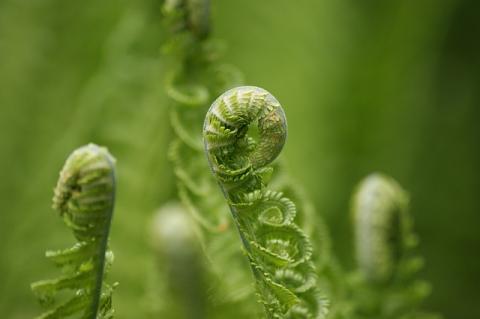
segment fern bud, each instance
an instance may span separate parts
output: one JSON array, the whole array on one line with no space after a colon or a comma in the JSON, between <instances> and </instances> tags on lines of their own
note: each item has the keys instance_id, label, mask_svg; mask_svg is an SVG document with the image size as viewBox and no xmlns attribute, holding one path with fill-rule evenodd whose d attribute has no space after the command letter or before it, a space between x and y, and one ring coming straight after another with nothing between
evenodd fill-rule
<instances>
[{"instance_id":1,"label":"fern bud","mask_svg":"<svg viewBox=\"0 0 480 319\"><path fill-rule=\"evenodd\" d=\"M54 191L53 204L53 208L58 211L64 219L66 224L71 227L78 240L85 240L91 238L101 238L109 227L114 200L115 192L114 158L110 155L106 149L93 144L89 144L74 151L67 160L62 170L56 187Z\"/></svg>"},{"instance_id":2,"label":"fern bud","mask_svg":"<svg viewBox=\"0 0 480 319\"><path fill-rule=\"evenodd\" d=\"M198 234L194 224L185 208L180 203L168 203L160 208L156 214L153 223L153 244L155 248L160 274L166 282L166 292L158 298L167 298L169 302L163 303L168 310L168 315L177 318L183 318L200 319L208 317L206 313L208 304L206 278L206 266L204 262L202 248L199 242Z\"/></svg>"},{"instance_id":3,"label":"fern bud","mask_svg":"<svg viewBox=\"0 0 480 319\"><path fill-rule=\"evenodd\" d=\"M379 173L370 175L359 184L353 199L352 208L355 237L356 258L361 271L367 279L374 282L383 283L387 282L391 279L402 256L405 248L406 230L406 209L408 202L408 197L406 193L395 180Z\"/></svg>"},{"instance_id":4,"label":"fern bud","mask_svg":"<svg viewBox=\"0 0 480 319\"><path fill-rule=\"evenodd\" d=\"M41 303L52 308L37 318L66 318L77 313L81 313L83 318L93 319L98 317L104 319L113 317L111 298L113 287L103 283L104 276L113 261L113 253L107 249L109 232L115 197L115 161L106 149L93 144L89 144L74 151L68 158L62 170L54 193L53 208L57 210L63 218L66 224L72 231L78 241L72 248L58 251L48 251L45 256L62 269L63 275L57 279L43 280L32 284L31 287ZM65 302L57 305L54 296L62 290L73 290L73 297Z\"/></svg>"}]
</instances>

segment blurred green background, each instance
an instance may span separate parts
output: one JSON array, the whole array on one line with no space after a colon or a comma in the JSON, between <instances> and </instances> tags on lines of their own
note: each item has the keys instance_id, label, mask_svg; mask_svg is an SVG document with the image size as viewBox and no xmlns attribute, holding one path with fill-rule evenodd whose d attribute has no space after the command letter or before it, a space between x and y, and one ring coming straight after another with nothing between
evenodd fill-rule
<instances>
[{"instance_id":1,"label":"blurred green background","mask_svg":"<svg viewBox=\"0 0 480 319\"><path fill-rule=\"evenodd\" d=\"M479 212L480 134L480 2L473 0L299 0L295 1L279 0L213 0L214 35L228 44L225 60L237 66L245 73L248 84L261 86L272 92L283 104L289 121L289 139L283 154L293 175L303 184L320 212L326 216L334 241L334 248L347 268L353 265L348 206L353 186L367 173L378 170L394 176L411 193L411 209L421 241L420 250L427 262L423 276L435 285L426 307L457 319L480 318L478 285L480 281L480 216ZM65 248L73 243L72 237L50 208L53 187L65 158L76 147L91 142L107 145L118 161L119 179L118 203L113 223L111 244L116 258L110 278L121 282L115 296L117 318L135 318L136 310L144 306L145 285L150 261L147 230L152 213L160 204L175 196L175 185L166 153L171 134L163 85L166 66L159 50L164 40L158 0L123 1L0 0L0 313L2 318L31 318L40 311L29 288L29 283L58 273L43 257L45 249Z\"/></svg>"}]
</instances>

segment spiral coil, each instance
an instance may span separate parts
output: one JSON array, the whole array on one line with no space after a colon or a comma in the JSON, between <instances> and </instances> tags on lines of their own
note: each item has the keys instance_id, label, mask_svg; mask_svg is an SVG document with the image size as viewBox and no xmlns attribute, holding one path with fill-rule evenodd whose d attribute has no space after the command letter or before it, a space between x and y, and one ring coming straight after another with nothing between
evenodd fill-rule
<instances>
[{"instance_id":1,"label":"spiral coil","mask_svg":"<svg viewBox=\"0 0 480 319\"><path fill-rule=\"evenodd\" d=\"M112 286L102 282L113 261L113 253L107 249L110 224L113 212L115 197L115 160L106 149L93 144L89 144L74 151L67 160L62 170L56 187L54 191L53 208L57 210L78 241L72 248L58 251L47 251L46 257L63 270L63 275L56 279L37 281L30 286L37 296L41 304L52 308L37 318L62 318L77 313L81 313L81 318L92 319L100 318L104 319L113 318L113 309L111 303L111 296L116 283ZM62 290L71 290L75 293L71 299L59 305L55 304L55 295Z\"/></svg>"},{"instance_id":2,"label":"spiral coil","mask_svg":"<svg viewBox=\"0 0 480 319\"><path fill-rule=\"evenodd\" d=\"M286 140L287 128L285 116L279 102L267 91L257 87L245 86L232 89L221 95L211 106L206 116L203 131L205 150L212 170L229 204L256 279L258 293L269 318L323 318L326 310L318 291L314 267L311 261L312 249L310 241L300 228L293 222L296 212L295 204L279 193L266 189L266 177L272 170L268 166L280 153ZM256 123L258 130L258 142L248 135L250 125Z\"/></svg>"},{"instance_id":3,"label":"spiral coil","mask_svg":"<svg viewBox=\"0 0 480 319\"><path fill-rule=\"evenodd\" d=\"M403 189L392 178L379 174L372 174L363 180L359 185L353 201L353 216L355 228L355 243L357 260L360 269L367 279L376 282L386 282L390 280L401 257L405 244L405 212L408 202L408 197Z\"/></svg>"}]
</instances>

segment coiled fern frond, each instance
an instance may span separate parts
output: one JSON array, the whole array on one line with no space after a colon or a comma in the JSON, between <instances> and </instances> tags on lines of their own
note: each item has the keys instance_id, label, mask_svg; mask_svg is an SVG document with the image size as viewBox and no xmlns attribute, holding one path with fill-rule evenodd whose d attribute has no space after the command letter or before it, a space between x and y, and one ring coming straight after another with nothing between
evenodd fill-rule
<instances>
[{"instance_id":1,"label":"coiled fern frond","mask_svg":"<svg viewBox=\"0 0 480 319\"><path fill-rule=\"evenodd\" d=\"M210 19L204 14L209 11L210 1L201 0L185 1L165 1L164 10L169 31L169 39L164 49L172 59L173 71L167 76L166 91L173 103L171 111L171 123L177 138L172 142L169 155L173 163L181 202L197 223L202 234L201 241L210 264L209 268L215 278L211 298L215 306L215 314L221 318L232 315L231 309L235 309L234 316L247 318L256 317L261 310L251 297L253 290L249 279L248 264L238 249L238 238L231 226L228 206L220 193L215 191L218 186L209 169L204 153L201 131L201 124L213 96L217 96L229 89L243 83L241 73L231 66L220 62L222 43L211 38L210 33L205 32L202 37L189 20L192 16L201 17L206 25ZM327 252L329 248L328 237L323 230L313 231L317 218L310 204L298 191L284 170L280 168L281 173L272 178L272 188L294 198L299 205L297 211L299 225L319 241L323 252ZM316 265L325 265L328 253L315 260Z\"/></svg>"},{"instance_id":2,"label":"coiled fern frond","mask_svg":"<svg viewBox=\"0 0 480 319\"><path fill-rule=\"evenodd\" d=\"M318 291L315 271L312 261L312 246L309 239L294 222L296 211L295 204L282 194L266 188L272 169L269 165L280 153L286 140L287 130L285 115L278 101L266 90L256 87L247 86L232 89L221 95L211 106L206 116L203 133L205 149L212 171L225 195L251 265L261 303L263 304L268 318L322 318L326 310ZM250 126L256 124L258 131L258 142L247 135Z\"/></svg>"},{"instance_id":3,"label":"coiled fern frond","mask_svg":"<svg viewBox=\"0 0 480 319\"><path fill-rule=\"evenodd\" d=\"M176 137L171 145L169 155L174 164L174 171L178 181L179 195L180 199L197 222L210 232L223 232L228 226L228 219L225 218L227 209L220 196L213 196L207 202L206 197L215 186L215 182L209 173L207 164L200 159L204 159L201 130L204 115L209 106L210 97L236 85L241 79L240 73L234 68L218 62L219 51L214 41L209 36L209 20L210 0L169 0L164 3L163 9L169 31L169 36L165 49L169 57L173 58L173 67L166 79L166 92L172 103L170 118Z\"/></svg>"},{"instance_id":4,"label":"coiled fern frond","mask_svg":"<svg viewBox=\"0 0 480 319\"><path fill-rule=\"evenodd\" d=\"M100 318L104 319L113 318L113 311L111 299L112 292L115 285L111 286L103 282L105 274L113 261L113 253L107 249L110 225L113 212L115 197L115 160L106 149L93 144L89 144L74 151L68 158L61 172L53 197L53 207L60 215L68 227L72 230L77 242L72 248L62 250L46 252L46 257L62 270L63 275L55 279L44 280L33 283L31 287L41 304L49 308L44 314L40 315L38 319L68 318L74 314L79 314L79 318L90 319ZM73 296L62 303L55 303L55 296L65 289L73 292Z\"/></svg>"},{"instance_id":5,"label":"coiled fern frond","mask_svg":"<svg viewBox=\"0 0 480 319\"><path fill-rule=\"evenodd\" d=\"M207 269L209 277L209 299L214 309L208 318L222 318L234 316L244 318L254 318L261 310L251 297L254 291L249 279L250 275L247 262L238 247L237 235L230 220L228 207L222 195L216 191L218 186L205 159L202 140L202 125L212 97L241 83L242 74L233 67L221 62L221 42L215 41L208 31L209 27L199 30L193 21L203 21L203 25L208 25L209 21L210 1L201 0L165 1L163 9L168 35L164 50L171 61L171 69L166 78L165 90L171 102L170 120L175 136L169 148L169 157L173 164L178 190L178 199L194 221L200 235L200 243L209 263Z\"/></svg>"},{"instance_id":6,"label":"coiled fern frond","mask_svg":"<svg viewBox=\"0 0 480 319\"><path fill-rule=\"evenodd\" d=\"M155 214L152 228L153 246L155 250L155 256L157 260L154 285L158 288L150 303L155 306L155 317L168 318L203 319L211 318L210 311L210 302L208 298L208 269L199 239L199 232L194 222L181 203L171 202L162 206Z\"/></svg>"},{"instance_id":7,"label":"coiled fern frond","mask_svg":"<svg viewBox=\"0 0 480 319\"><path fill-rule=\"evenodd\" d=\"M351 290L355 316L359 318L414 318L418 319L429 318L437 318L439 316L420 311L421 302L429 295L431 289L428 283L415 277L424 264L423 259L415 254L413 250L418 244L418 240L413 231L413 222L408 213L409 196L395 180L385 175L377 173L370 175L361 181L353 197L352 208L353 222L355 233L355 246L358 269L357 275L353 277Z\"/></svg>"},{"instance_id":8,"label":"coiled fern frond","mask_svg":"<svg viewBox=\"0 0 480 319\"><path fill-rule=\"evenodd\" d=\"M415 238L411 232L407 214L408 196L398 183L391 178L380 174L373 174L361 182L353 198L353 215L355 231L355 245L356 257L360 270L369 281L381 283L388 282L392 277L406 248L408 243L412 244Z\"/></svg>"}]
</instances>

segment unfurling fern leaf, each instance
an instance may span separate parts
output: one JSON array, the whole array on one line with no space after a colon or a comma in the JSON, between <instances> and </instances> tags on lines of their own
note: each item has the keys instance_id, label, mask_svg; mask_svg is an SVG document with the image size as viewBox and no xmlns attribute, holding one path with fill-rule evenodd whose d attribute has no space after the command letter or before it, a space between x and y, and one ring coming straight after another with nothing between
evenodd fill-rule
<instances>
[{"instance_id":1,"label":"unfurling fern leaf","mask_svg":"<svg viewBox=\"0 0 480 319\"><path fill-rule=\"evenodd\" d=\"M394 273L407 243L407 239L414 239L409 231L407 221L406 210L408 202L408 197L405 191L391 178L379 174L375 174L368 177L360 184L354 197L353 208L353 215L355 231L355 239L356 257L360 270L369 281L376 282L388 282Z\"/></svg>"},{"instance_id":2,"label":"unfurling fern leaf","mask_svg":"<svg viewBox=\"0 0 480 319\"><path fill-rule=\"evenodd\" d=\"M93 144L89 144L74 151L68 158L62 170L54 193L53 208L58 211L67 226L72 230L77 242L72 248L56 251L47 251L45 256L57 266L61 268L63 273L61 277L54 279L38 281L30 285L33 291L37 296L41 304L50 308L37 319L66 318L74 314L80 314L80 318L89 319L101 318L102 319L113 318L113 310L111 302L112 291L115 285L111 286L103 282L105 274L113 261L113 253L107 248L110 225L113 212L115 196L115 160L106 149ZM55 301L55 295L64 290L71 290L74 295L68 300L58 305Z\"/></svg>"},{"instance_id":3,"label":"unfurling fern leaf","mask_svg":"<svg viewBox=\"0 0 480 319\"><path fill-rule=\"evenodd\" d=\"M393 319L398 318L415 318L419 319L430 318L439 318L435 315L419 311L421 303L428 295L430 291L430 286L427 282L416 279L416 275L423 265L423 258L414 255L412 249L416 246L418 241L413 231L413 223L408 213L408 195L395 180L387 176L377 173L369 176L360 183L353 198L352 209L355 237L356 258L358 265L358 274L353 277L351 291L355 317L368 319L375 318Z\"/></svg>"},{"instance_id":4,"label":"unfurling fern leaf","mask_svg":"<svg viewBox=\"0 0 480 319\"><path fill-rule=\"evenodd\" d=\"M214 41L208 32L201 37L190 21L203 21L208 24L209 17L205 15L209 10L210 0L173 0L164 2L163 10L165 23L169 31L164 50L170 60L171 71L166 78L165 90L171 102L170 121L176 137L169 147L169 157L173 164L178 190L178 199L193 220L201 235L199 240L209 264L206 270L210 279L207 284L209 292L209 302L213 305L208 317L213 319L230 317L245 318L255 317L262 311L252 296L254 290L249 280L250 275L247 262L238 247L238 238L230 220L228 206L220 192L216 192L218 186L209 169L204 153L202 139L202 126L205 114L210 104L210 98L219 94L241 83L241 73L234 68L221 62L218 42ZM168 296L157 298L164 301Z\"/></svg>"},{"instance_id":5,"label":"unfurling fern leaf","mask_svg":"<svg viewBox=\"0 0 480 319\"><path fill-rule=\"evenodd\" d=\"M273 169L269 165L280 153L286 140L287 130L285 115L278 101L266 90L256 87L246 86L229 90L220 96L211 106L206 116L203 133L205 149L212 171L225 195L251 265L256 282L259 296L268 318L322 318L326 310L318 290L314 266L311 260L312 250L310 241L300 228L293 222L296 214L295 204L281 194L265 188ZM250 125L257 125L259 138L258 142L247 135Z\"/></svg>"},{"instance_id":6,"label":"unfurling fern leaf","mask_svg":"<svg viewBox=\"0 0 480 319\"><path fill-rule=\"evenodd\" d=\"M210 311L210 301L208 297L208 269L199 239L197 227L184 207L180 203L171 202L162 206L154 216L153 227L153 245L155 249L155 256L157 260L155 281L153 285L157 286L157 291L151 304L156 306L153 315L157 318L170 318L203 319L211 318Z\"/></svg>"}]
</instances>

